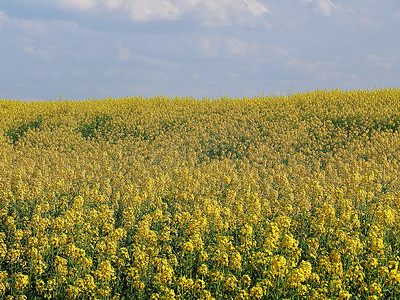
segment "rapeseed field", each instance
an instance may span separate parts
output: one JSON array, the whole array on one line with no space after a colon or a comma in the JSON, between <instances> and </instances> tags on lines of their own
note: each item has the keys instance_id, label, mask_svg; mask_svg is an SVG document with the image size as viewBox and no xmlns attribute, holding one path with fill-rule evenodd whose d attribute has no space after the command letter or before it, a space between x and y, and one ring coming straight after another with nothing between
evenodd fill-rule
<instances>
[{"instance_id":1,"label":"rapeseed field","mask_svg":"<svg viewBox=\"0 0 400 300\"><path fill-rule=\"evenodd\" d=\"M262 96L251 98L196 99L188 97L132 97L74 102L65 100L30 103L0 99L0 298L9 300L38 299L316 299L400 299L400 131L400 90L396 88L371 90L339 91L318 91L282 96Z\"/></svg>"}]
</instances>

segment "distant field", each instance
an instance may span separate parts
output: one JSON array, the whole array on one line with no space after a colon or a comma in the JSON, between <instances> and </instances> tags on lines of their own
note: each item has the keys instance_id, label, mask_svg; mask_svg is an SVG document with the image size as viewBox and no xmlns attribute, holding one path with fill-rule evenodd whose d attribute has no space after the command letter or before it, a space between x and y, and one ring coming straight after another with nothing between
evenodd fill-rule
<instances>
[{"instance_id":1,"label":"distant field","mask_svg":"<svg viewBox=\"0 0 400 300\"><path fill-rule=\"evenodd\" d=\"M150 99L138 97L82 101L26 102L0 100L0 298L11 299L334 299L400 299L400 89L393 88L367 91L319 91L284 96L208 99L154 97Z\"/></svg>"}]
</instances>

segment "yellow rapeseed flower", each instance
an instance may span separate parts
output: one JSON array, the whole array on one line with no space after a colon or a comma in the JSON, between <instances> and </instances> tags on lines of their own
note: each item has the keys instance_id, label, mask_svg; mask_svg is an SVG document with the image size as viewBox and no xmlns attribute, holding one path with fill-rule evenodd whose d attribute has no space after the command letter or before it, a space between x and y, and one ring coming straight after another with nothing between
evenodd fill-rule
<instances>
[{"instance_id":1,"label":"yellow rapeseed flower","mask_svg":"<svg viewBox=\"0 0 400 300\"><path fill-rule=\"evenodd\" d=\"M27 287L29 283L29 279L28 275L25 275L19 272L14 275L15 284L14 282L14 289L15 287L16 291L21 292Z\"/></svg>"},{"instance_id":2,"label":"yellow rapeseed flower","mask_svg":"<svg viewBox=\"0 0 400 300\"><path fill-rule=\"evenodd\" d=\"M264 294L263 289L259 286L255 286L250 289L250 297L253 299L262 299L262 298Z\"/></svg>"}]
</instances>

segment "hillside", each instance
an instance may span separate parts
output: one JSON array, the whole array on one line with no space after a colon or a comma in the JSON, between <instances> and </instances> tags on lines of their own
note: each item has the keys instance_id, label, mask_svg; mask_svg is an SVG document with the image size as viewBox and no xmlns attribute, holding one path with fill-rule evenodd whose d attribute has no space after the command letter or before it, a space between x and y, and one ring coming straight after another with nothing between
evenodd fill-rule
<instances>
[{"instance_id":1,"label":"hillside","mask_svg":"<svg viewBox=\"0 0 400 300\"><path fill-rule=\"evenodd\" d=\"M400 89L394 88L365 91L317 91L286 96L264 96L249 98L196 99L188 97L137 97L97 99L76 102L65 100L30 103L0 99L0 295L15 299L348 299L384 299L400 297L400 188Z\"/></svg>"}]
</instances>

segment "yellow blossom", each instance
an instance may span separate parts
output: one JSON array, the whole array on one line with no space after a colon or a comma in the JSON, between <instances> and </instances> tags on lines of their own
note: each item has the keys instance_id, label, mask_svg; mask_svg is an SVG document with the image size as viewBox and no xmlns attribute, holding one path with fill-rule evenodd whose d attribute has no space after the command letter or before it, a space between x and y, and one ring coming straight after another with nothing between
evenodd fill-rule
<instances>
[{"instance_id":1,"label":"yellow blossom","mask_svg":"<svg viewBox=\"0 0 400 300\"><path fill-rule=\"evenodd\" d=\"M253 299L262 299L263 295L264 295L263 290L260 286L255 286L250 289L250 297Z\"/></svg>"},{"instance_id":2,"label":"yellow blossom","mask_svg":"<svg viewBox=\"0 0 400 300\"><path fill-rule=\"evenodd\" d=\"M26 288L29 283L29 279L28 275L25 275L19 272L14 275L14 278L15 282L14 286L17 291L20 292Z\"/></svg>"}]
</instances>

